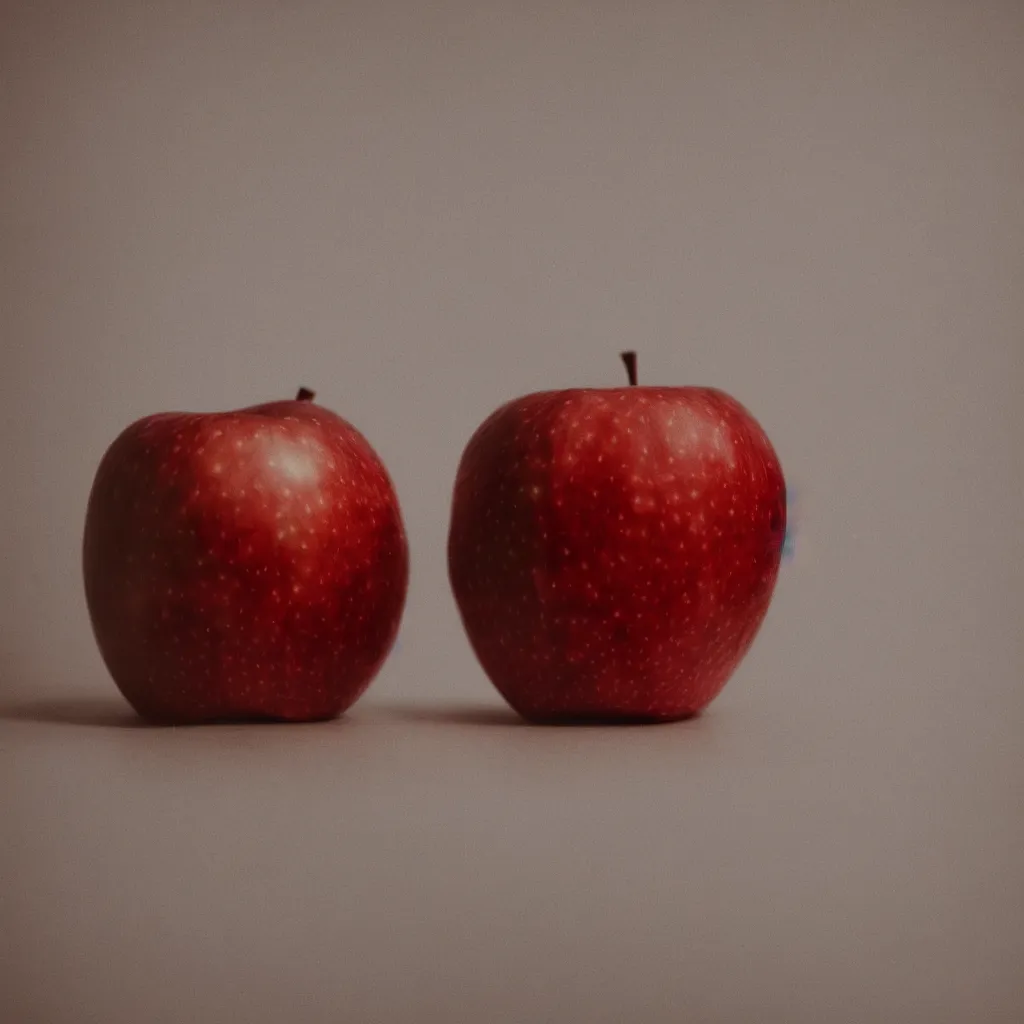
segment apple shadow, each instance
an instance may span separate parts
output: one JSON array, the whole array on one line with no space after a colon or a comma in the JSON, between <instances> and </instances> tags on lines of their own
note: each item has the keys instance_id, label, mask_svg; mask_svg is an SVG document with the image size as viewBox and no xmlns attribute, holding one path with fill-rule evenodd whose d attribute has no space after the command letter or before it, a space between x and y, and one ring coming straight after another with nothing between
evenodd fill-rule
<instances>
[{"instance_id":1,"label":"apple shadow","mask_svg":"<svg viewBox=\"0 0 1024 1024\"><path fill-rule=\"evenodd\" d=\"M115 699L82 697L50 699L0 707L0 721L8 721L92 727L134 729L159 728L141 718L126 704Z\"/></svg>"},{"instance_id":2,"label":"apple shadow","mask_svg":"<svg viewBox=\"0 0 1024 1024\"><path fill-rule=\"evenodd\" d=\"M508 708L478 705L453 706L407 705L391 705L373 709L389 718L410 722L483 726L523 727L530 724Z\"/></svg>"},{"instance_id":3,"label":"apple shadow","mask_svg":"<svg viewBox=\"0 0 1024 1024\"><path fill-rule=\"evenodd\" d=\"M404 705L393 705L376 709L389 717L411 722L481 726L496 726L550 729L566 728L573 729L617 729L672 725L692 725L701 719L700 712L683 718L633 718L627 719L597 716L592 717L545 719L526 719L510 708L479 705L454 706Z\"/></svg>"},{"instance_id":4,"label":"apple shadow","mask_svg":"<svg viewBox=\"0 0 1024 1024\"><path fill-rule=\"evenodd\" d=\"M113 698L88 698L84 697L40 700L22 704L0 706L0 721L5 721L86 727L153 730L211 728L222 726L273 727L278 729L289 726L344 724L350 721L347 715L310 721L292 721L267 717L243 717L218 719L200 722L181 723L154 721L140 717L125 703Z\"/></svg>"}]
</instances>

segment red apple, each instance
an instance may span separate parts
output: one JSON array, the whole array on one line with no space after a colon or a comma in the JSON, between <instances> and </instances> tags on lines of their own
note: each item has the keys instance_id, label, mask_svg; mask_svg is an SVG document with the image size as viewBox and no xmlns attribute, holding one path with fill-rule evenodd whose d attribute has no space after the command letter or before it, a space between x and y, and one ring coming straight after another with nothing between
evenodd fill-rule
<instances>
[{"instance_id":1,"label":"red apple","mask_svg":"<svg viewBox=\"0 0 1024 1024\"><path fill-rule=\"evenodd\" d=\"M89 500L83 543L84 588L94 633L108 670L130 704L145 718L174 723L249 719L312 720L336 717L355 701L377 673L393 643L404 604L408 577L407 544L396 495L384 465L364 437L343 419L313 402L314 394L303 388L295 401L279 401L230 412L205 414L167 413L145 417L125 429L102 457Z\"/></svg>"},{"instance_id":2,"label":"red apple","mask_svg":"<svg viewBox=\"0 0 1024 1024\"><path fill-rule=\"evenodd\" d=\"M785 484L779 461L764 431L745 408L727 394L708 387L636 387L635 355L624 353L631 386L606 389L581 388L532 394L503 405L478 428L463 454L455 484L448 550L450 581L468 637L485 672L512 708L531 721L662 721L685 718L702 710L721 690L749 648L767 612L777 576L785 530Z\"/></svg>"}]
</instances>

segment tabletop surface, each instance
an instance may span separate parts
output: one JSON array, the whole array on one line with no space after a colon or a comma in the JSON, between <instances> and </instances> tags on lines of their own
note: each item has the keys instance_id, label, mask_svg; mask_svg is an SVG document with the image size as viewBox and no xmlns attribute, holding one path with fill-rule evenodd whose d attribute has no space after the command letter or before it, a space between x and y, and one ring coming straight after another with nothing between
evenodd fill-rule
<instances>
[{"instance_id":1,"label":"tabletop surface","mask_svg":"<svg viewBox=\"0 0 1024 1024\"><path fill-rule=\"evenodd\" d=\"M345 719L323 724L154 728L140 725L116 695L99 691L8 701L0 718L3 909L0 966L9 1021L55 1024L243 1020L249 1022L616 1021L1012 1021L1024 1003L1019 799L1019 739L1011 721L975 707L925 719L866 705L858 715L813 698L791 707L729 690L700 718L667 726L528 727L495 702L470 705L361 701Z\"/></svg>"}]
</instances>

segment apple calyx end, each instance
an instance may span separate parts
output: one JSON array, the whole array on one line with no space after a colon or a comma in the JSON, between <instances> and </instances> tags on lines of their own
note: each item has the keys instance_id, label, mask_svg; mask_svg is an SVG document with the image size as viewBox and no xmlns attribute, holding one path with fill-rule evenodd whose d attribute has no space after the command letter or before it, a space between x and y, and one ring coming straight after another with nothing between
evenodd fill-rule
<instances>
[{"instance_id":1,"label":"apple calyx end","mask_svg":"<svg viewBox=\"0 0 1024 1024\"><path fill-rule=\"evenodd\" d=\"M303 386L299 388L296 398L297 401L304 401L311 402L315 397L315 392L312 390Z\"/></svg>"}]
</instances>

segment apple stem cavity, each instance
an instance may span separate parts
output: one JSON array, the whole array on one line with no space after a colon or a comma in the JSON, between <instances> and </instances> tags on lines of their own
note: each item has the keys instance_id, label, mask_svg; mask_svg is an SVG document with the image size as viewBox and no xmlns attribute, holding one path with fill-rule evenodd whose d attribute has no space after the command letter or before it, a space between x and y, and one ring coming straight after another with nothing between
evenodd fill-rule
<instances>
[{"instance_id":1,"label":"apple stem cavity","mask_svg":"<svg viewBox=\"0 0 1024 1024\"><path fill-rule=\"evenodd\" d=\"M297 394L296 399L298 401L312 401L315 397L315 391L305 387L300 387Z\"/></svg>"},{"instance_id":2,"label":"apple stem cavity","mask_svg":"<svg viewBox=\"0 0 1024 1024\"><path fill-rule=\"evenodd\" d=\"M637 357L634 351L621 352L621 357L627 371L629 386L636 386L638 382L637 367Z\"/></svg>"}]
</instances>

